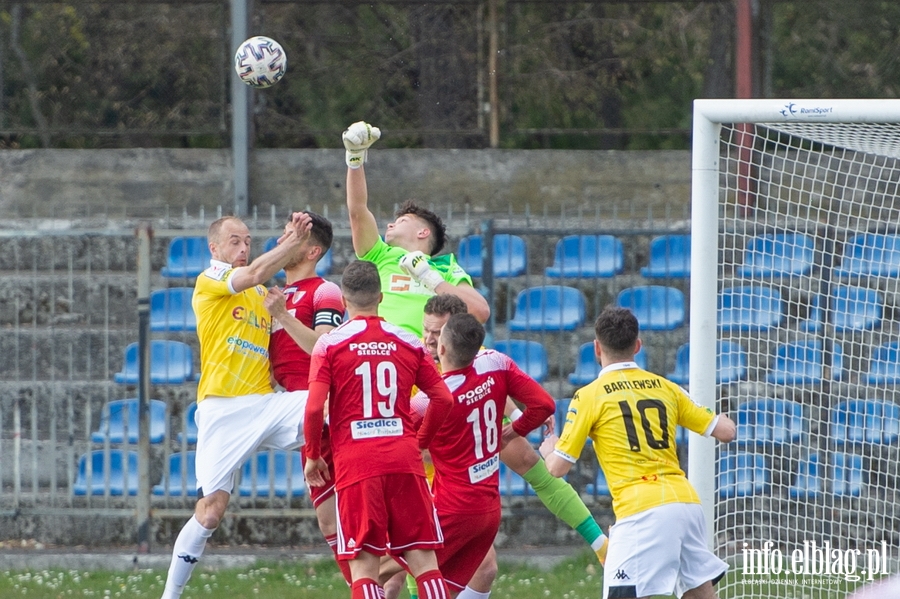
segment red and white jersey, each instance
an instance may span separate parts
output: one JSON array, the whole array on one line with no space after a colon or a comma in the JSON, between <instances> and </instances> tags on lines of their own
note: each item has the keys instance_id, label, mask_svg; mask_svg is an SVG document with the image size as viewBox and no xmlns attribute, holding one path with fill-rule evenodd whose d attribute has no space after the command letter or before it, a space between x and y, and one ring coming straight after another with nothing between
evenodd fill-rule
<instances>
[{"instance_id":1,"label":"red and white jersey","mask_svg":"<svg viewBox=\"0 0 900 599\"><path fill-rule=\"evenodd\" d=\"M321 325L339 326L343 320L344 310L340 288L335 284L319 277L313 277L298 281L282 289L286 299L286 309L290 314L312 330ZM304 390L308 388L310 357L294 340L277 321L273 321L269 345L269 352L274 376L277 383L289 391Z\"/></svg>"},{"instance_id":2,"label":"red and white jersey","mask_svg":"<svg viewBox=\"0 0 900 599\"><path fill-rule=\"evenodd\" d=\"M453 407L428 449L436 471L432 486L435 504L439 513L479 513L496 509L499 502L499 455L505 403L508 396L522 403L526 408L513 425L515 431L523 437L540 425L555 412L555 401L537 382L526 374L507 355L491 350L481 350L469 367L444 373L443 377L453 397ZM417 417L423 413L430 400L425 393L419 393L412 399L412 408Z\"/></svg>"},{"instance_id":3,"label":"red and white jersey","mask_svg":"<svg viewBox=\"0 0 900 599\"><path fill-rule=\"evenodd\" d=\"M328 415L337 491L368 477L396 473L410 473L425 476L420 447L427 446L451 407L451 397L430 356L421 341L410 333L375 316L356 317L319 338L313 352L309 383L317 386L328 385ZM429 392L433 403L417 435L410 409L410 395L414 385ZM315 428L321 424L309 418L311 407L307 405L307 452L315 457L318 448Z\"/></svg>"}]
</instances>

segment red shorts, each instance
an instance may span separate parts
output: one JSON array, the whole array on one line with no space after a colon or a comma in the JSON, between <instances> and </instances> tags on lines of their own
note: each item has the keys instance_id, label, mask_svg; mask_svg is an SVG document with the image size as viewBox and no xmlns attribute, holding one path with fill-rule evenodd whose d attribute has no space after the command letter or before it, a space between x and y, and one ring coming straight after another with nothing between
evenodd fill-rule
<instances>
[{"instance_id":1,"label":"red shorts","mask_svg":"<svg viewBox=\"0 0 900 599\"><path fill-rule=\"evenodd\" d=\"M354 559L362 549L376 555L399 555L408 550L435 550L443 546L443 538L426 480L423 476L403 473L383 475L364 479L336 492L337 522L337 558L344 560Z\"/></svg>"},{"instance_id":2,"label":"red shorts","mask_svg":"<svg viewBox=\"0 0 900 599\"><path fill-rule=\"evenodd\" d=\"M319 487L313 487L307 484L307 488L309 492L309 496L315 509L323 502L334 495L335 485L335 475L333 458L330 447L329 427L325 426L323 430L321 445L321 456L328 466L329 479L325 481L325 486ZM305 468L306 460L303 445L300 449L301 457L301 462Z\"/></svg>"}]
</instances>

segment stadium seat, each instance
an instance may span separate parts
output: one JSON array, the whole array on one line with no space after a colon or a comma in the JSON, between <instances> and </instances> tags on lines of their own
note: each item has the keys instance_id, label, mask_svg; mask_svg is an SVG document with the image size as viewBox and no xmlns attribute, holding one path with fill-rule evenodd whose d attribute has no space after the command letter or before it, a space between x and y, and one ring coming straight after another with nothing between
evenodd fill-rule
<instances>
[{"instance_id":1,"label":"stadium seat","mask_svg":"<svg viewBox=\"0 0 900 599\"><path fill-rule=\"evenodd\" d=\"M814 453L807 458L800 460L793 482L789 488L789 494L791 498L798 499L810 499L822 495L824 490L824 476L823 478L824 466L821 464L818 453Z\"/></svg>"},{"instance_id":2,"label":"stadium seat","mask_svg":"<svg viewBox=\"0 0 900 599\"><path fill-rule=\"evenodd\" d=\"M644 277L651 278L685 278L690 277L691 245L691 235L663 235L653 239L650 244L650 257L648 266L642 268L641 272Z\"/></svg>"},{"instance_id":3,"label":"stadium seat","mask_svg":"<svg viewBox=\"0 0 900 599\"><path fill-rule=\"evenodd\" d=\"M837 276L856 277L866 276L887 277L894 278L900 276L900 235L894 234L874 234L868 233L854 236L844 246L841 259L838 266L833 273Z\"/></svg>"},{"instance_id":4,"label":"stadium seat","mask_svg":"<svg viewBox=\"0 0 900 599\"><path fill-rule=\"evenodd\" d=\"M870 330L880 327L883 315L884 300L881 292L868 288L842 285L835 288L832 293L832 319L835 331L840 332ZM825 309L822 296L816 295L811 304L808 319L800 323L800 330L807 332L821 332L825 319Z\"/></svg>"},{"instance_id":5,"label":"stadium seat","mask_svg":"<svg viewBox=\"0 0 900 599\"><path fill-rule=\"evenodd\" d=\"M726 288L721 291L718 297L719 327L722 331L760 331L779 326L783 318L783 304L780 292L767 286L755 286L751 285Z\"/></svg>"},{"instance_id":6,"label":"stadium seat","mask_svg":"<svg viewBox=\"0 0 900 599\"><path fill-rule=\"evenodd\" d=\"M716 369L716 384L727 384L747 379L748 362L746 353L740 343L720 340L717 342ZM690 353L689 342L677 348L675 370L667 375L668 379L680 385L689 385L689 375Z\"/></svg>"},{"instance_id":7,"label":"stadium seat","mask_svg":"<svg viewBox=\"0 0 900 599\"><path fill-rule=\"evenodd\" d=\"M534 491L521 476L509 468L502 462L500 462L499 469L499 482L500 494L503 496L531 496L535 495Z\"/></svg>"},{"instance_id":8,"label":"stadium seat","mask_svg":"<svg viewBox=\"0 0 900 599\"><path fill-rule=\"evenodd\" d=\"M758 236L751 239L744 250L743 263L738 269L739 276L750 278L782 277L787 276L809 274L815 261L815 243L809 236L799 233L788 233L786 234L770 234Z\"/></svg>"},{"instance_id":9,"label":"stadium seat","mask_svg":"<svg viewBox=\"0 0 900 599\"><path fill-rule=\"evenodd\" d=\"M842 496L857 497L861 495L863 486L865 483L862 456L848 453L835 453L832 457L832 493L836 496Z\"/></svg>"},{"instance_id":10,"label":"stadium seat","mask_svg":"<svg viewBox=\"0 0 900 599\"><path fill-rule=\"evenodd\" d=\"M153 291L150 295L150 330L156 332L196 331L196 318L191 304L193 292L193 288L187 287L178 287Z\"/></svg>"},{"instance_id":11,"label":"stadium seat","mask_svg":"<svg viewBox=\"0 0 900 599\"><path fill-rule=\"evenodd\" d=\"M509 340L500 340L495 343L496 350L509 356L520 369L538 382L543 382L548 374L548 358L543 345L536 341L528 340L511 339Z\"/></svg>"},{"instance_id":12,"label":"stadium seat","mask_svg":"<svg viewBox=\"0 0 900 599\"><path fill-rule=\"evenodd\" d=\"M568 380L570 384L578 386L586 385L596 379L600 371L600 367L596 360L593 342L588 342L581 345L578 352L578 359L576 364L575 371L568 375ZM640 351L635 355L635 362L641 368L646 370L647 366L647 356L645 348L643 346Z\"/></svg>"},{"instance_id":13,"label":"stadium seat","mask_svg":"<svg viewBox=\"0 0 900 599\"><path fill-rule=\"evenodd\" d=\"M585 493L590 495L603 496L610 496L610 491L603 469L598 466L597 469L597 474L594 482L585 485Z\"/></svg>"},{"instance_id":14,"label":"stadium seat","mask_svg":"<svg viewBox=\"0 0 900 599\"><path fill-rule=\"evenodd\" d=\"M656 330L675 330L684 324L686 313L684 293L680 290L672 287L654 285L625 288L617 296L617 305L631 310L638 319L641 331Z\"/></svg>"},{"instance_id":15,"label":"stadium seat","mask_svg":"<svg viewBox=\"0 0 900 599\"><path fill-rule=\"evenodd\" d=\"M568 409L572 398L560 398L556 400L555 423L557 437L560 436L565 425Z\"/></svg>"},{"instance_id":16,"label":"stadium seat","mask_svg":"<svg viewBox=\"0 0 900 599\"><path fill-rule=\"evenodd\" d=\"M766 398L745 401L738 406L735 418L737 428L736 441L743 446L764 446L800 443L807 428L801 404L789 400Z\"/></svg>"},{"instance_id":17,"label":"stadium seat","mask_svg":"<svg viewBox=\"0 0 900 599\"><path fill-rule=\"evenodd\" d=\"M184 430L178 433L176 438L179 445L184 442L188 444L196 444L197 440L198 429L196 424L195 415L198 403L192 402L187 409L184 418Z\"/></svg>"},{"instance_id":18,"label":"stadium seat","mask_svg":"<svg viewBox=\"0 0 900 599\"><path fill-rule=\"evenodd\" d=\"M545 269L546 277L591 278L612 277L623 271L624 263L624 255L622 241L610 235L571 235L563 238L557 242L553 265Z\"/></svg>"},{"instance_id":19,"label":"stadium seat","mask_svg":"<svg viewBox=\"0 0 900 599\"><path fill-rule=\"evenodd\" d=\"M822 342L818 340L807 340L780 344L777 350L774 366L766 376L769 383L786 385L799 384L817 384L823 382L826 370L825 355ZM833 350L833 360L831 364L831 380L838 381L842 380L843 372L843 353L841 345L836 342L832 344Z\"/></svg>"},{"instance_id":20,"label":"stadium seat","mask_svg":"<svg viewBox=\"0 0 900 599\"><path fill-rule=\"evenodd\" d=\"M717 478L718 493L720 498L744 497L769 493L769 472L763 455L740 452L722 455Z\"/></svg>"},{"instance_id":21,"label":"stadium seat","mask_svg":"<svg viewBox=\"0 0 900 599\"><path fill-rule=\"evenodd\" d=\"M900 341L893 341L874 348L870 358L868 371L866 375L866 381L871 384L882 385L893 385L900 384Z\"/></svg>"},{"instance_id":22,"label":"stadium seat","mask_svg":"<svg viewBox=\"0 0 900 599\"><path fill-rule=\"evenodd\" d=\"M170 240L168 248L167 263L161 270L161 276L169 278L189 278L197 276L210 266L211 255L206 237L197 236L195 237L174 237Z\"/></svg>"},{"instance_id":23,"label":"stadium seat","mask_svg":"<svg viewBox=\"0 0 900 599\"><path fill-rule=\"evenodd\" d=\"M872 444L896 444L900 434L900 406L890 401L878 399L854 399L840 402L832 409L830 418L831 426L831 438L838 447L849 445Z\"/></svg>"},{"instance_id":24,"label":"stadium seat","mask_svg":"<svg viewBox=\"0 0 900 599\"><path fill-rule=\"evenodd\" d=\"M551 285L524 289L517 295L514 316L508 323L510 331L554 331L573 330L585 322L586 304L584 293L573 287Z\"/></svg>"},{"instance_id":25,"label":"stadium seat","mask_svg":"<svg viewBox=\"0 0 900 599\"><path fill-rule=\"evenodd\" d=\"M493 276L500 278L512 277L524 274L526 269L527 253L524 239L518 236L506 234L493 235ZM483 247L481 235L472 235L464 238L460 241L456 254L456 258L461 267L472 277L482 277L483 263L482 253Z\"/></svg>"},{"instance_id":26,"label":"stadium seat","mask_svg":"<svg viewBox=\"0 0 900 599\"><path fill-rule=\"evenodd\" d=\"M320 277L326 276L331 270L333 262L332 250L330 248L316 265L316 275ZM274 248L277 244L278 237L271 237L266 240L263 251L267 252ZM283 269L274 276L279 279L284 279L286 275Z\"/></svg>"},{"instance_id":27,"label":"stadium seat","mask_svg":"<svg viewBox=\"0 0 900 599\"><path fill-rule=\"evenodd\" d=\"M195 468L195 451L188 451L184 453L174 453L169 456L168 465L159 484L155 485L152 490L153 495L186 496L192 497L197 496L197 484ZM182 473L182 464L183 464L186 472Z\"/></svg>"},{"instance_id":28,"label":"stadium seat","mask_svg":"<svg viewBox=\"0 0 900 599\"><path fill-rule=\"evenodd\" d=\"M180 384L194 380L193 360L190 346L182 342L170 340L152 340L150 347L150 383L155 384ZM114 378L115 382L125 384L138 384L139 372L138 360L139 348L137 343L132 343L127 346L125 350L123 370L115 374Z\"/></svg>"},{"instance_id":29,"label":"stadium seat","mask_svg":"<svg viewBox=\"0 0 900 599\"><path fill-rule=\"evenodd\" d=\"M139 411L137 398L132 398L112 401L104 405L98 430L92 433L91 440L95 443L103 443L108 439L110 443L125 443L126 419L127 417L127 443L132 444L137 444L139 434L138 427ZM163 442L166 434L166 407L165 402L151 398L150 403L150 431L149 435L150 443L155 444Z\"/></svg>"},{"instance_id":30,"label":"stadium seat","mask_svg":"<svg viewBox=\"0 0 900 599\"><path fill-rule=\"evenodd\" d=\"M110 496L136 495L138 491L138 452L109 451L108 462L104 450L96 450L80 456L76 478L72 488L74 495L82 496L87 495L105 495L107 488ZM88 461L90 461L91 472L88 474Z\"/></svg>"},{"instance_id":31,"label":"stadium seat","mask_svg":"<svg viewBox=\"0 0 900 599\"><path fill-rule=\"evenodd\" d=\"M240 496L253 496L268 497L270 493L270 471L272 478L272 490L277 497L285 497L289 495L293 497L303 496L306 492L302 463L299 451L286 451L275 450L271 451L261 451L245 463L242 469L241 482L238 489ZM254 480L253 473L254 462L256 467L256 476ZM288 479L288 466L290 462L290 485Z\"/></svg>"}]
</instances>

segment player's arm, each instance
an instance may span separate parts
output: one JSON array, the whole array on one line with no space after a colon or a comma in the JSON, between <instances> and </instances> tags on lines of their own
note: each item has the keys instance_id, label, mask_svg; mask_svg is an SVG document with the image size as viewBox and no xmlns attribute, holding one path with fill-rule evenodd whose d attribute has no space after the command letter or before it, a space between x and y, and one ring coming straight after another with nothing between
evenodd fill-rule
<instances>
[{"instance_id":1,"label":"player's arm","mask_svg":"<svg viewBox=\"0 0 900 599\"><path fill-rule=\"evenodd\" d=\"M710 435L721 442L726 443L732 442L736 436L736 426L733 420L725 414L719 414L717 417Z\"/></svg>"},{"instance_id":2,"label":"player's arm","mask_svg":"<svg viewBox=\"0 0 900 599\"><path fill-rule=\"evenodd\" d=\"M434 290L436 294L446 293L455 295L464 301L470 314L483 324L490 318L490 308L485 298L473 287L469 283L464 281L454 284L444 281L442 281Z\"/></svg>"},{"instance_id":3,"label":"player's arm","mask_svg":"<svg viewBox=\"0 0 900 599\"><path fill-rule=\"evenodd\" d=\"M722 442L727 443L733 441L736 436L736 425L727 415L721 414L717 415L710 409L696 404L682 388L675 386L675 391L677 396L678 416L678 423L688 429L707 437L711 436Z\"/></svg>"},{"instance_id":4,"label":"player's arm","mask_svg":"<svg viewBox=\"0 0 900 599\"><path fill-rule=\"evenodd\" d=\"M569 406L566 422L560 437L550 435L546 437L539 450L545 461L548 470L554 477L562 477L566 475L581 454L591 428L593 416L588 409L589 405L582 405L580 395L577 391Z\"/></svg>"},{"instance_id":5,"label":"player's arm","mask_svg":"<svg viewBox=\"0 0 900 599\"><path fill-rule=\"evenodd\" d=\"M517 436L525 436L533 430L541 426L555 411L555 401L540 384L523 372L510 359L506 370L508 394L516 401L525 406L525 410L509 425L504 426L503 433L503 440L505 444Z\"/></svg>"},{"instance_id":6,"label":"player's arm","mask_svg":"<svg viewBox=\"0 0 900 599\"><path fill-rule=\"evenodd\" d=\"M264 283L273 277L290 259L295 250L309 237L312 224L311 218L306 213L298 212L292 214L292 221L288 232L281 236L278 245L268 252L264 253L249 264L235 269L229 280L230 289L236 293Z\"/></svg>"},{"instance_id":7,"label":"player's arm","mask_svg":"<svg viewBox=\"0 0 900 599\"><path fill-rule=\"evenodd\" d=\"M364 256L373 248L379 239L378 224L367 204L368 197L367 186L363 164L366 160L367 150L380 136L380 130L363 122L358 122L351 125L343 134L343 142L346 148L345 159L348 167L346 183L347 203L353 247L357 256Z\"/></svg>"},{"instance_id":8,"label":"player's arm","mask_svg":"<svg viewBox=\"0 0 900 599\"><path fill-rule=\"evenodd\" d=\"M429 257L421 251L414 251L408 253L401 258L399 265L409 276L436 294L444 293L457 296L465 302L469 313L484 324L490 316L490 309L486 300L469 282L469 277L460 268L458 273L451 272L447 275L451 280L447 280L429 261Z\"/></svg>"},{"instance_id":9,"label":"player's arm","mask_svg":"<svg viewBox=\"0 0 900 599\"><path fill-rule=\"evenodd\" d=\"M427 449L435 435L452 409L453 405L452 395L434 365L433 359L423 350L416 378L416 385L428 398L428 404L420 427L417 434L419 449Z\"/></svg>"},{"instance_id":10,"label":"player's arm","mask_svg":"<svg viewBox=\"0 0 900 599\"><path fill-rule=\"evenodd\" d=\"M312 328L308 327L295 317L290 314L286 308L286 299L281 289L273 286L268 292L264 302L265 306L272 316L305 353L311 354L319 337L335 328L335 324L319 324ZM314 323L320 320L318 313L314 317ZM334 323L334 318L330 318L331 322Z\"/></svg>"},{"instance_id":11,"label":"player's arm","mask_svg":"<svg viewBox=\"0 0 900 599\"><path fill-rule=\"evenodd\" d=\"M306 458L306 462L304 466L304 474L307 482L312 486L323 486L329 478L328 468L321 456L321 443L324 424L325 404L328 396L329 384L317 381L309 384L309 393L305 410L304 421L304 432L305 444L304 451Z\"/></svg>"}]
</instances>

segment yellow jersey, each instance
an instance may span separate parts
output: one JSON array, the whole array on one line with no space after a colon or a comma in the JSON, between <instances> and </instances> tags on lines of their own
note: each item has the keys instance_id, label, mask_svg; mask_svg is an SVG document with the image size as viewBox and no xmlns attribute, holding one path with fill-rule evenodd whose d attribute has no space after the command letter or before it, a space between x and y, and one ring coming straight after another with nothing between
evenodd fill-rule
<instances>
[{"instance_id":1,"label":"yellow jersey","mask_svg":"<svg viewBox=\"0 0 900 599\"><path fill-rule=\"evenodd\" d=\"M710 409L699 406L677 385L658 375L642 370L633 361L608 365L602 369L597 379L576 392L570 404L563 430L555 449L556 454L572 464L578 459L588 436L592 439L594 449L609 486L614 513L617 519L668 503L700 503L699 497L679 466L675 442L677 424L705 436L711 432L716 416Z\"/></svg>"},{"instance_id":2,"label":"yellow jersey","mask_svg":"<svg viewBox=\"0 0 900 599\"><path fill-rule=\"evenodd\" d=\"M246 395L271 393L268 350L271 321L263 302L266 292L265 287L258 285L238 293L233 292L230 281L235 271L229 264L213 260L210 267L198 276L192 298L192 305L196 318L200 350L201 376L198 387L198 403L208 396L233 397Z\"/></svg>"}]
</instances>

